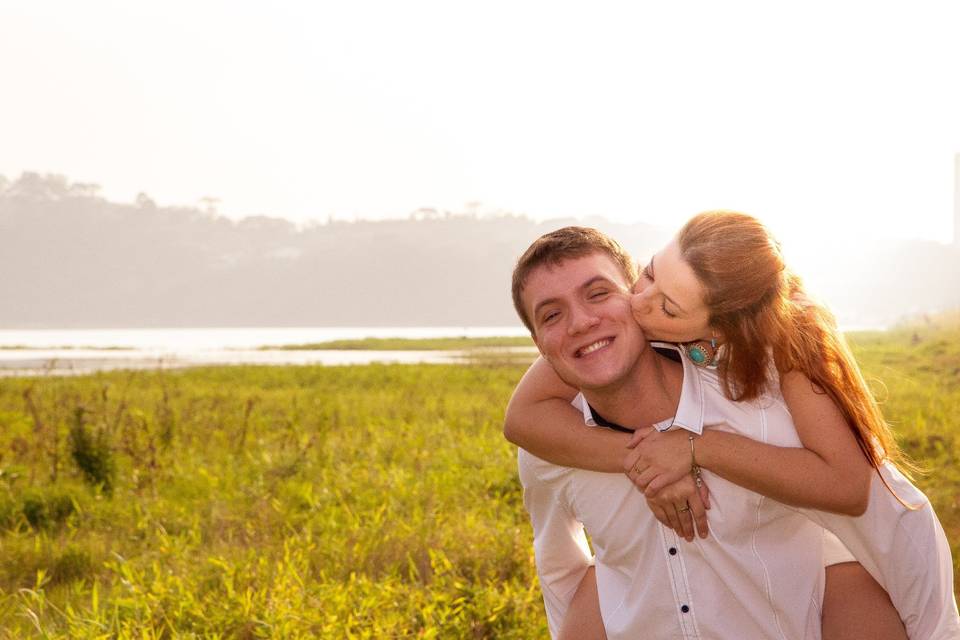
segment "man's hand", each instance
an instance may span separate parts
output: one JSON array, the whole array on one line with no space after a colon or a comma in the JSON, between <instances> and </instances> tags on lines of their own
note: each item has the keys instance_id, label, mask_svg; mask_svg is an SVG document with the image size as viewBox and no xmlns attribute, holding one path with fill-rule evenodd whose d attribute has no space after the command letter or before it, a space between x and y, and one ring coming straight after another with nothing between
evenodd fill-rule
<instances>
[{"instance_id":1,"label":"man's hand","mask_svg":"<svg viewBox=\"0 0 960 640\"><path fill-rule=\"evenodd\" d=\"M679 481L666 486L653 497L647 497L648 505L658 521L671 528L688 541L692 542L695 534L694 527L701 538L708 537L708 527L706 511L709 507L709 492L705 483L701 483L699 490L692 476L688 475Z\"/></svg>"}]
</instances>

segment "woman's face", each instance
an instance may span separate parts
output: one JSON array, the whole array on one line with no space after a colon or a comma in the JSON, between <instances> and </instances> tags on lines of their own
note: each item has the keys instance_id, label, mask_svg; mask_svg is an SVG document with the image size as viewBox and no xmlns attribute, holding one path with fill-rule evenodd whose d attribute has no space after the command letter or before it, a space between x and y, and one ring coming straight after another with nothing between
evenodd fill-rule
<instances>
[{"instance_id":1,"label":"woman's face","mask_svg":"<svg viewBox=\"0 0 960 640\"><path fill-rule=\"evenodd\" d=\"M704 290L690 266L682 259L678 243L675 238L654 256L642 271L635 286L631 304L634 317L649 339L676 342L690 342L713 337L713 329L708 325L709 312L704 302Z\"/></svg>"}]
</instances>

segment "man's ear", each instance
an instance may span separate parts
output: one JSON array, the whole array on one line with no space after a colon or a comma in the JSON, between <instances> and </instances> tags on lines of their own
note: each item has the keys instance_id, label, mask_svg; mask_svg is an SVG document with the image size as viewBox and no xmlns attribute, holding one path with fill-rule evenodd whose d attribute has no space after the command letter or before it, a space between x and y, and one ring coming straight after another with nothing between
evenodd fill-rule
<instances>
[{"instance_id":1,"label":"man's ear","mask_svg":"<svg viewBox=\"0 0 960 640\"><path fill-rule=\"evenodd\" d=\"M540 354L543 355L543 351L535 333L535 332L531 331L530 336L532 340L537 348Z\"/></svg>"}]
</instances>

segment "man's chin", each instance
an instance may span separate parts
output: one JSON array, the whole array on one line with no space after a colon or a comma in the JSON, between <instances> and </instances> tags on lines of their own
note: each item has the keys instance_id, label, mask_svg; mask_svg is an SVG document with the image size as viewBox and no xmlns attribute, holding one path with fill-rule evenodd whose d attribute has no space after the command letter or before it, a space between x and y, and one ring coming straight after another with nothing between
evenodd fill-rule
<instances>
[{"instance_id":1,"label":"man's chin","mask_svg":"<svg viewBox=\"0 0 960 640\"><path fill-rule=\"evenodd\" d=\"M616 385L623 376L607 373L597 373L595 374L589 374L560 376L569 386L574 387L582 391L595 391L600 392Z\"/></svg>"},{"instance_id":2,"label":"man's chin","mask_svg":"<svg viewBox=\"0 0 960 640\"><path fill-rule=\"evenodd\" d=\"M595 367L581 367L559 366L551 360L547 359L558 376L566 385L582 390L600 391L606 388L617 384L626 373L616 364L611 362Z\"/></svg>"}]
</instances>

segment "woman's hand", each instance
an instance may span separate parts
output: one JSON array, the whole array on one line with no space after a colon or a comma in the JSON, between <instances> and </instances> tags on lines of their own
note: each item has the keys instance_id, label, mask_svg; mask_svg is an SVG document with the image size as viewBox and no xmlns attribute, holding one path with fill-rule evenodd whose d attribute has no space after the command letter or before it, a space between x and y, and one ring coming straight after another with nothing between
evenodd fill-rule
<instances>
[{"instance_id":1,"label":"woman's hand","mask_svg":"<svg viewBox=\"0 0 960 640\"><path fill-rule=\"evenodd\" d=\"M649 500L665 487L677 482L690 474L693 460L689 440L690 432L684 429L675 429L659 432L652 428L636 430L627 446L630 451L624 459L624 471Z\"/></svg>"},{"instance_id":2,"label":"woman's hand","mask_svg":"<svg viewBox=\"0 0 960 640\"><path fill-rule=\"evenodd\" d=\"M661 489L655 496L647 498L648 505L659 522L672 529L689 542L692 542L695 534L694 525L696 525L696 531L702 539L708 537L708 528L706 512L709 507L709 492L705 483L701 482L699 490L692 476L688 473L686 477Z\"/></svg>"}]
</instances>

